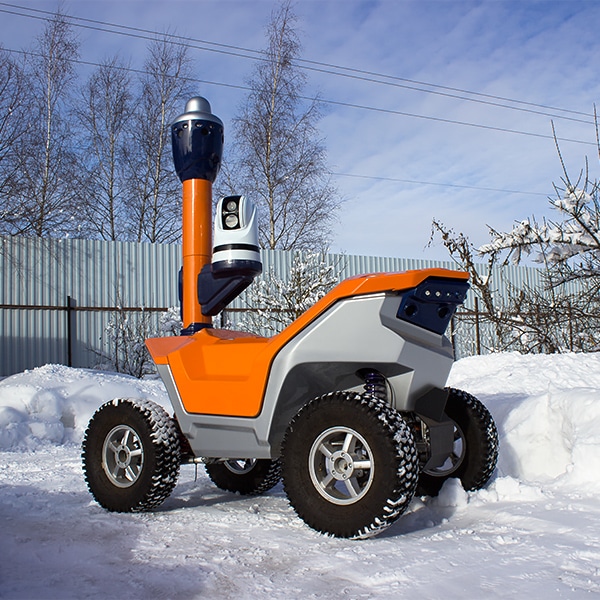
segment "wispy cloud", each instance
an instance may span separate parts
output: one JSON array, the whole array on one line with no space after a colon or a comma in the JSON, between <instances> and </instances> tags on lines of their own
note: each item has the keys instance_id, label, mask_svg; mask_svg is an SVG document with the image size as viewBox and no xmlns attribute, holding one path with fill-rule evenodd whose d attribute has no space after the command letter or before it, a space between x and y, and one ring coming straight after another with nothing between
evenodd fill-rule
<instances>
[{"instance_id":1,"label":"wispy cloud","mask_svg":"<svg viewBox=\"0 0 600 600\"><path fill-rule=\"evenodd\" d=\"M470 235L477 244L487 241L486 224L509 229L514 219L549 213L545 194L553 194L552 182L561 179L560 166L552 138L551 118L560 138L594 142L594 126L559 117L587 118L543 107L559 107L590 114L600 98L600 80L598 74L600 3L568 0L535 1L355 0L305 0L297 3L304 59L366 71L351 78L309 69L307 95L318 93L326 100L372 108L368 110L337 104L326 104L320 128L327 145L330 165L345 201L332 249L351 253L446 258L441 247L426 249L432 217ZM264 28L275 3L271 0L172 0L168 3L144 0L73 2L64 6L66 13L254 49L265 47ZM199 49L191 51L198 79L243 86L252 68L251 59ZM131 58L133 66L142 66L145 41L91 30L81 30L83 58L95 62L117 51ZM206 96L227 127L244 96L243 90L201 83L198 91ZM3 14L0 29L5 47L24 47L41 28L39 21ZM579 171L586 155L596 156L595 146L563 141L561 145L568 168ZM488 98L396 79L397 86L375 83L370 73L380 73L408 80L486 94ZM55 10L55 1L38 0L34 7ZM502 98L516 99L528 104L513 104ZM527 132L536 135L524 135L501 130Z\"/></svg>"}]
</instances>

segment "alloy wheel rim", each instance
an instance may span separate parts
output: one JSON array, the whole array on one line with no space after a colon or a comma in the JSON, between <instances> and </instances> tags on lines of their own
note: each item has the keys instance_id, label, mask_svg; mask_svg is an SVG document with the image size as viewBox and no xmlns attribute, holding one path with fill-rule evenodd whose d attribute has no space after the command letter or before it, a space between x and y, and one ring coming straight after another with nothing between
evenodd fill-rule
<instances>
[{"instance_id":1,"label":"alloy wheel rim","mask_svg":"<svg viewBox=\"0 0 600 600\"><path fill-rule=\"evenodd\" d=\"M141 474L144 463L144 450L140 437L134 429L126 425L118 425L109 432L104 441L102 453L102 466L108 478L114 486L121 488L129 488L137 482Z\"/></svg>"},{"instance_id":2,"label":"alloy wheel rim","mask_svg":"<svg viewBox=\"0 0 600 600\"><path fill-rule=\"evenodd\" d=\"M459 426L455 422L454 427L454 433L453 448L452 452L441 465L424 470L424 473L436 477L444 477L446 478L453 474L461 465L464 459L466 452L466 445L464 435Z\"/></svg>"},{"instance_id":3,"label":"alloy wheel rim","mask_svg":"<svg viewBox=\"0 0 600 600\"><path fill-rule=\"evenodd\" d=\"M375 470L372 450L364 438L356 431L348 427L339 426L326 429L314 442L310 450L308 463L310 478L315 488L321 496L331 503L339 505L347 505L356 503L368 493L373 481Z\"/></svg>"}]
</instances>

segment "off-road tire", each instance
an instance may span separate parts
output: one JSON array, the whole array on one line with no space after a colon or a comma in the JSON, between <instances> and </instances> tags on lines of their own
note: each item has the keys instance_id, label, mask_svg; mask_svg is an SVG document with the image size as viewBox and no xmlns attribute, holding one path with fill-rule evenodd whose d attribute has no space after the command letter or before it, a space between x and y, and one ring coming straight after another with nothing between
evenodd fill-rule
<instances>
[{"instance_id":1,"label":"off-road tire","mask_svg":"<svg viewBox=\"0 0 600 600\"><path fill-rule=\"evenodd\" d=\"M377 534L390 525L406 510L414 494L419 474L418 457L414 437L409 427L400 414L386 403L370 394L361 394L350 392L334 392L313 400L300 410L288 428L282 446L283 477L284 489L294 510L309 526L323 533L345 538L364 538Z\"/></svg>"},{"instance_id":2,"label":"off-road tire","mask_svg":"<svg viewBox=\"0 0 600 600\"><path fill-rule=\"evenodd\" d=\"M179 429L163 408L148 400L116 399L101 406L92 417L84 437L82 448L83 469L88 487L96 501L107 510L118 512L136 512L147 511L158 506L169 496L176 484L180 465Z\"/></svg>"},{"instance_id":3,"label":"off-road tire","mask_svg":"<svg viewBox=\"0 0 600 600\"><path fill-rule=\"evenodd\" d=\"M266 492L272 488L281 480L281 464L279 460L257 459L239 459L220 462L212 462L205 465L206 472L214 484L220 489L244 495L258 495Z\"/></svg>"},{"instance_id":4,"label":"off-road tire","mask_svg":"<svg viewBox=\"0 0 600 600\"><path fill-rule=\"evenodd\" d=\"M444 482L450 478L459 478L465 491L480 490L489 480L496 466L498 455L498 435L495 423L487 408L475 397L462 390L450 388L445 411L447 415L455 424L455 453L441 468L424 471L420 476L417 494L433 496L438 494Z\"/></svg>"}]
</instances>

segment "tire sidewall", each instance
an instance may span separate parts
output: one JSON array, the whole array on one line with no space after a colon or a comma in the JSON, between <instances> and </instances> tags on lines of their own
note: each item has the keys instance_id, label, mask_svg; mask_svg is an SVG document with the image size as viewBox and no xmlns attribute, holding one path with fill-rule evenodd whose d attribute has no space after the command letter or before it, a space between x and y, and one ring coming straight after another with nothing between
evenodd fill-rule
<instances>
[{"instance_id":1,"label":"tire sidewall","mask_svg":"<svg viewBox=\"0 0 600 600\"><path fill-rule=\"evenodd\" d=\"M289 498L292 485L295 491L290 499L297 513L315 529L342 537L353 537L372 526L377 516L383 514L390 498L394 498L397 491L399 464L398 452L392 433L385 435L386 426L379 413L356 401L330 404L318 401L310 404L301 411L293 423L284 442L283 465L284 484ZM309 457L313 443L329 428L346 427L361 435L370 447L374 471L373 480L369 488L359 500L351 504L336 504L325 499L315 486L310 476Z\"/></svg>"},{"instance_id":2,"label":"tire sidewall","mask_svg":"<svg viewBox=\"0 0 600 600\"><path fill-rule=\"evenodd\" d=\"M128 402L121 402L117 404L109 403L100 408L90 423L86 436L86 441L83 455L84 461L84 468L88 481L88 485L97 501L106 509L118 512L127 512L135 509L137 505L142 505L153 487L153 476L156 470L157 459L155 446L152 440L153 433L149 424L135 404ZM126 488L121 488L113 484L107 475L103 467L103 445L109 433L118 425L126 425L135 431L139 438L143 449L144 459L141 471L136 481L130 486Z\"/></svg>"}]
</instances>

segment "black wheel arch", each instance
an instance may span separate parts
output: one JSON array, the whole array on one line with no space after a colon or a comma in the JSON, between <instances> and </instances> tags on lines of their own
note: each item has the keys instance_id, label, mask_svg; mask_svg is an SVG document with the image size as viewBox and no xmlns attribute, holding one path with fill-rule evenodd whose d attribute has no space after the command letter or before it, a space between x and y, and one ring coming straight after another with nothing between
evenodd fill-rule
<instances>
[{"instance_id":1,"label":"black wheel arch","mask_svg":"<svg viewBox=\"0 0 600 600\"><path fill-rule=\"evenodd\" d=\"M366 364L362 362L309 362L296 365L287 373L280 389L269 433L269 443L271 448L275 450L275 454L279 457L282 442L290 422L303 407L314 399L332 392L338 392L362 386L365 382L360 372L366 369L377 371L387 378L406 372L406 368L396 363L380 363Z\"/></svg>"}]
</instances>

